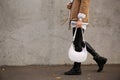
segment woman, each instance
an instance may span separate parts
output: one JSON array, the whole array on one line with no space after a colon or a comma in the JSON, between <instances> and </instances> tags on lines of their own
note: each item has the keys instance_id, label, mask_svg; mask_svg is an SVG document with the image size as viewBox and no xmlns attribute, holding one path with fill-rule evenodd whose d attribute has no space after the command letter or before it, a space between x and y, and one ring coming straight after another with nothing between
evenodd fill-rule
<instances>
[{"instance_id":1,"label":"woman","mask_svg":"<svg viewBox=\"0 0 120 80\"><path fill-rule=\"evenodd\" d=\"M82 46L83 48L86 44L87 51L92 55L94 60L95 60L98 65L99 68L98 68L97 72L101 72L103 69L105 63L106 65L107 59L107 58L102 57L91 47L89 43L85 42L85 43L83 42L82 31L83 29L83 31L86 30L87 24L88 26L89 12L89 8L90 0L70 0L70 1L67 6L68 9L70 9L70 26L72 27L73 33L74 35L75 29L76 28L77 28L76 37L74 41L73 42L75 49L75 51L79 51L78 52L82 51ZM75 62L74 63L73 68L63 74L67 75L80 75L81 73L81 63Z\"/></svg>"}]
</instances>

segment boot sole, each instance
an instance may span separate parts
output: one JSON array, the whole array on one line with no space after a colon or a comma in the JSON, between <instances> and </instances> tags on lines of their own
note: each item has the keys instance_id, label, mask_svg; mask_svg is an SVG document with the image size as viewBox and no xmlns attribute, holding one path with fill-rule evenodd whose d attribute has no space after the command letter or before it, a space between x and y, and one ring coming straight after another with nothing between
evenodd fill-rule
<instances>
[{"instance_id":1,"label":"boot sole","mask_svg":"<svg viewBox=\"0 0 120 80\"><path fill-rule=\"evenodd\" d=\"M81 73L75 73L67 74L69 73L64 73L64 75L81 75Z\"/></svg>"}]
</instances>

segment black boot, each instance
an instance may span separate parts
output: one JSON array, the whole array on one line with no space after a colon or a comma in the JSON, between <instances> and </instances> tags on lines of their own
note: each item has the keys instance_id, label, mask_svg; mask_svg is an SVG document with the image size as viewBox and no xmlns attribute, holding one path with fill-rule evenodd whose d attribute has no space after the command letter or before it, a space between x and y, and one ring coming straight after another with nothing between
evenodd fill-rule
<instances>
[{"instance_id":1,"label":"black boot","mask_svg":"<svg viewBox=\"0 0 120 80\"><path fill-rule=\"evenodd\" d=\"M81 63L74 62L74 64L72 68L73 69L71 69L63 74L68 75L80 75L81 73Z\"/></svg>"},{"instance_id":2,"label":"black boot","mask_svg":"<svg viewBox=\"0 0 120 80\"><path fill-rule=\"evenodd\" d=\"M103 69L105 63L106 65L107 60L108 59L100 56L99 57L95 57L93 58L96 62L98 64L99 68L97 71L97 72L101 72Z\"/></svg>"},{"instance_id":3,"label":"black boot","mask_svg":"<svg viewBox=\"0 0 120 80\"><path fill-rule=\"evenodd\" d=\"M99 70L98 68L97 72L101 72L103 70L104 66L105 63L106 65L107 59L107 58L102 57L97 53L95 51L90 45L89 43L85 42L87 50L93 57L93 58L96 62L98 64Z\"/></svg>"}]
</instances>

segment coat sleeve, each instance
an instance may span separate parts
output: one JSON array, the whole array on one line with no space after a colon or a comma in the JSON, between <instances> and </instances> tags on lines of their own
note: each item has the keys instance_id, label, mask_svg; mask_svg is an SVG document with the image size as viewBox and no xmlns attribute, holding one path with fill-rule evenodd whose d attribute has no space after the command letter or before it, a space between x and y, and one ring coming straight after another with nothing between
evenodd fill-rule
<instances>
[{"instance_id":1,"label":"coat sleeve","mask_svg":"<svg viewBox=\"0 0 120 80\"><path fill-rule=\"evenodd\" d=\"M81 0L81 3L79 11L78 18L86 18L84 17L88 16L89 8L90 0Z\"/></svg>"}]
</instances>

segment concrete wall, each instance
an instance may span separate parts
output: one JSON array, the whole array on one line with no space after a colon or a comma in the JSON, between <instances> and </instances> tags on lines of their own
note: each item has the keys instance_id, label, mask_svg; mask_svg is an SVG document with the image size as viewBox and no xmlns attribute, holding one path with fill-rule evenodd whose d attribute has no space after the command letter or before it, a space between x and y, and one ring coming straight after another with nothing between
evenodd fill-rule
<instances>
[{"instance_id":1,"label":"concrete wall","mask_svg":"<svg viewBox=\"0 0 120 80\"><path fill-rule=\"evenodd\" d=\"M69 64L73 63L69 60L67 53L69 47L71 43L72 37L71 38L72 33L68 29L68 22L63 25L64 21L67 17L68 13L68 11L66 8L66 4L68 0L0 0L0 65L17 65L46 64L54 65L59 64ZM91 43L91 44L96 50L99 54L108 58L108 63L110 63L115 64L120 63L120 42L119 44L120 38L120 4L120 0L91 0L90 11L90 23L85 34L86 40ZM91 55L89 54L87 61L83 64L88 64L95 63L93 60Z\"/></svg>"}]
</instances>

